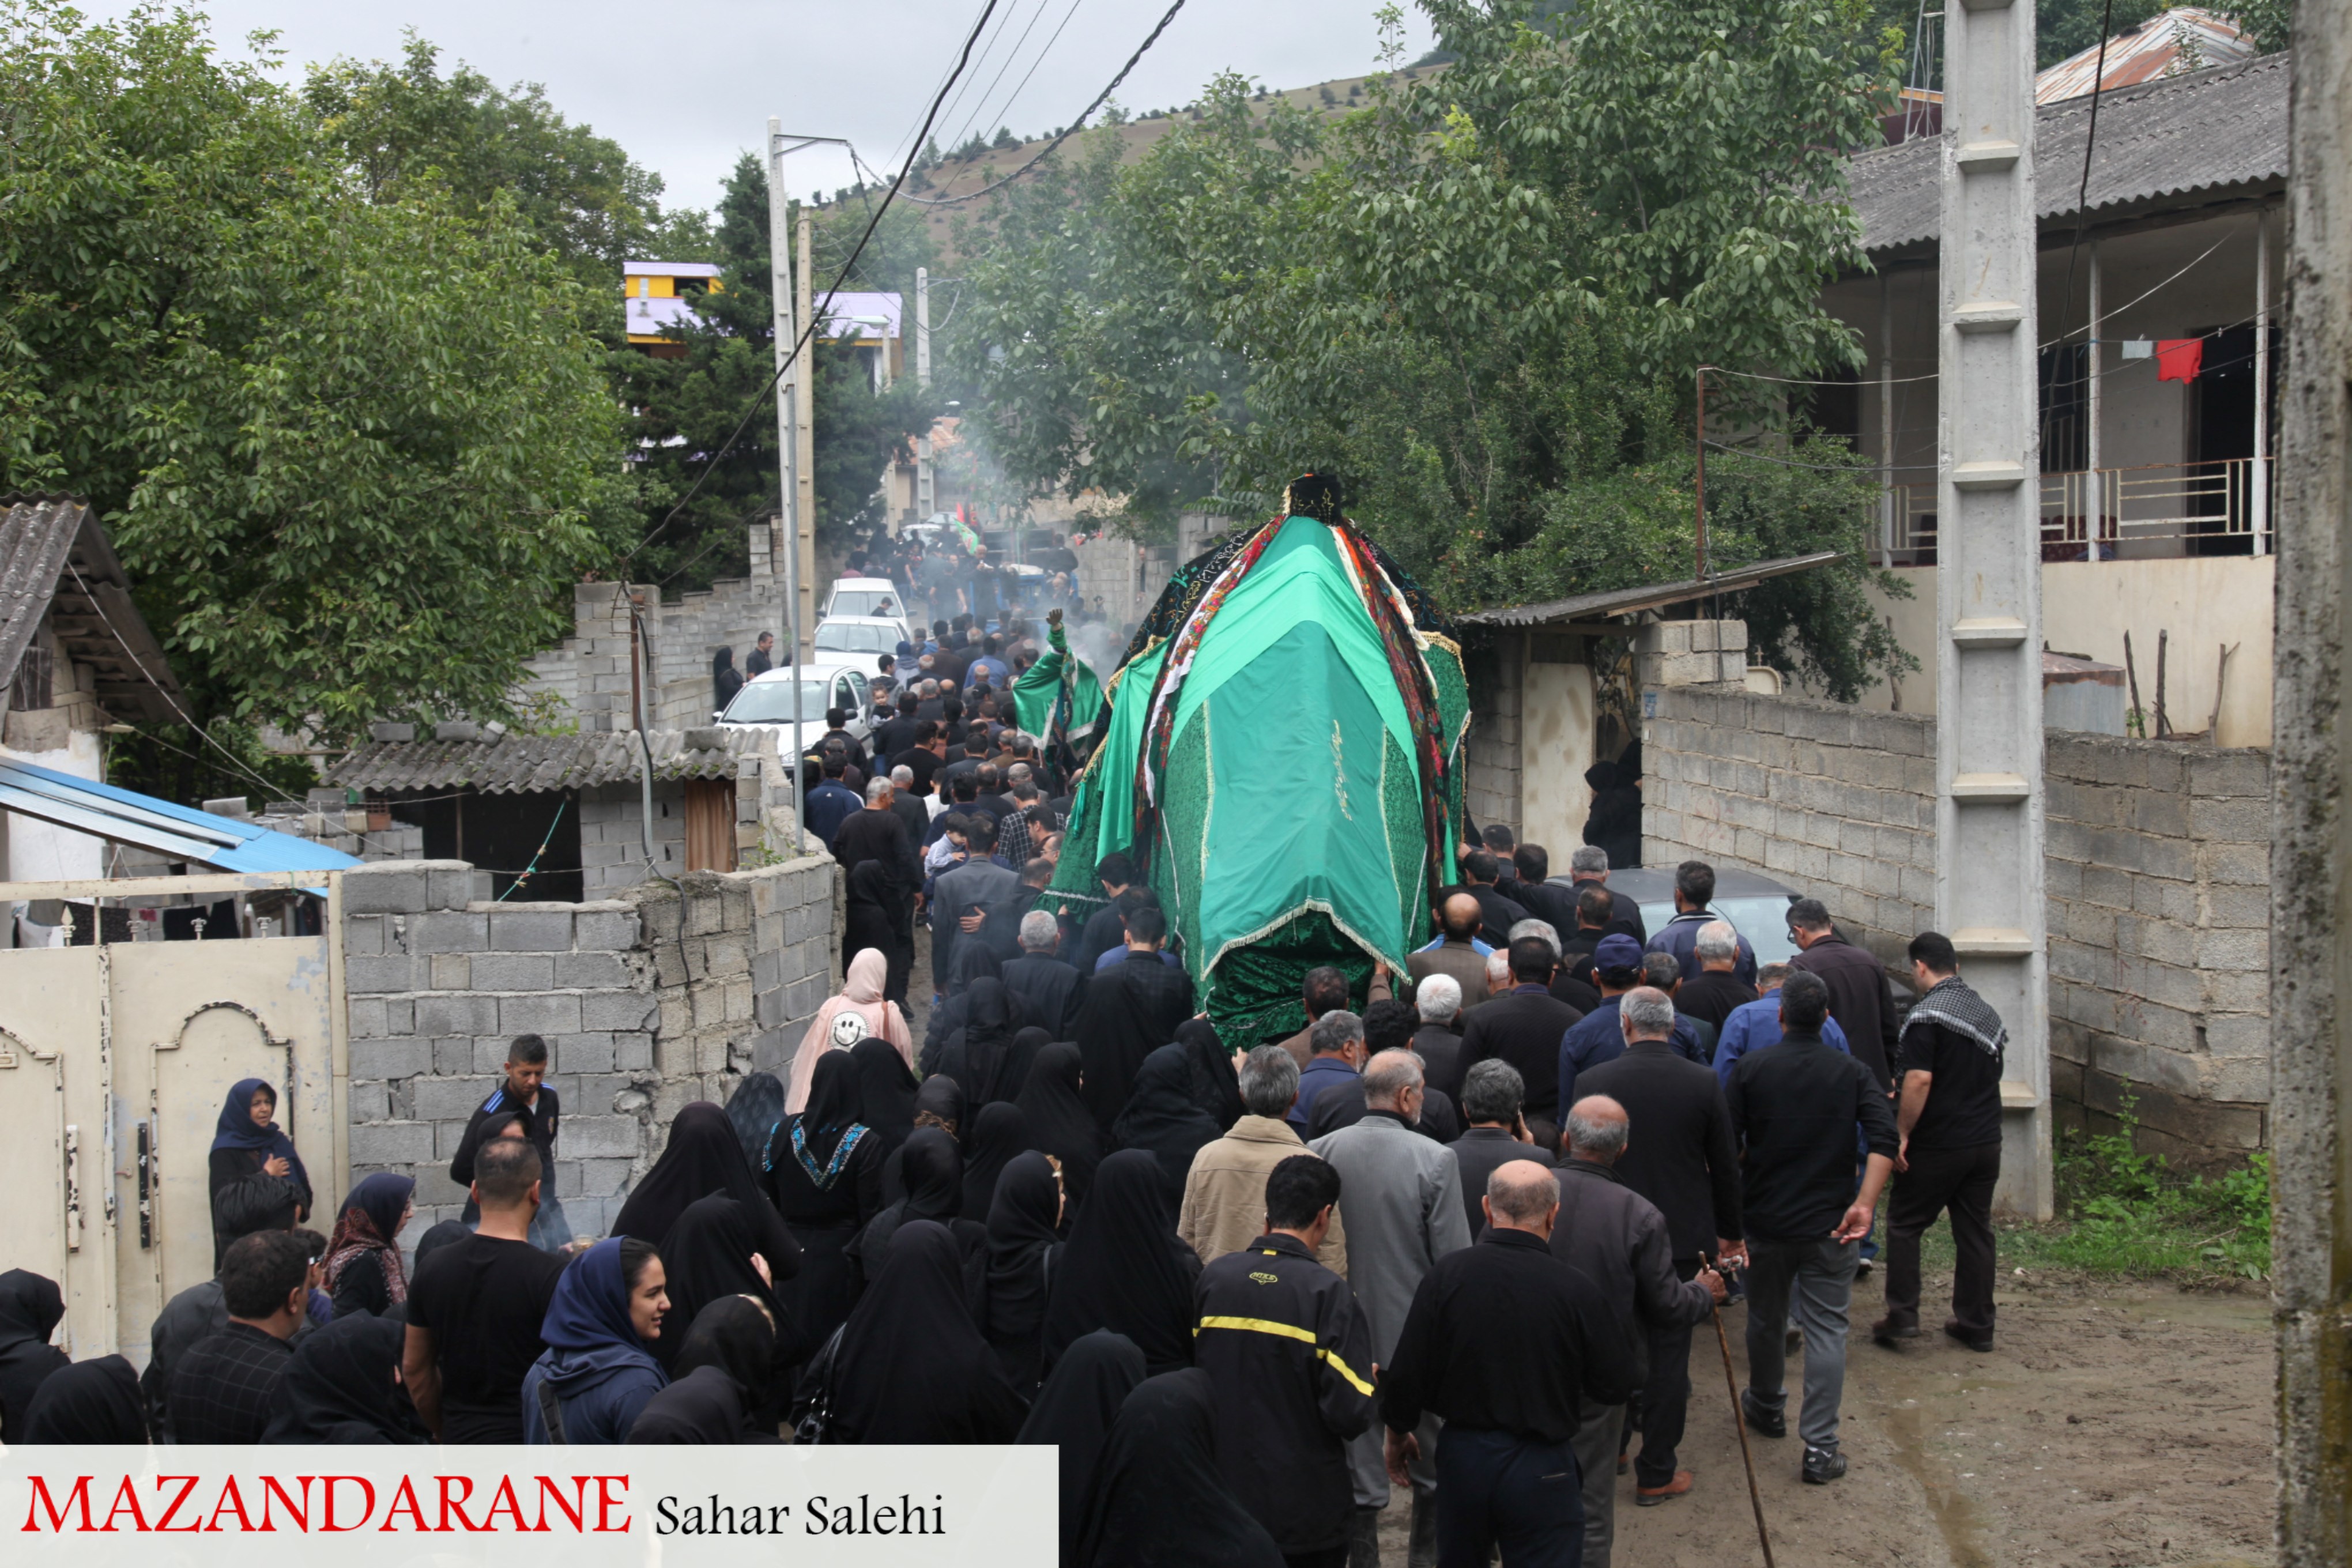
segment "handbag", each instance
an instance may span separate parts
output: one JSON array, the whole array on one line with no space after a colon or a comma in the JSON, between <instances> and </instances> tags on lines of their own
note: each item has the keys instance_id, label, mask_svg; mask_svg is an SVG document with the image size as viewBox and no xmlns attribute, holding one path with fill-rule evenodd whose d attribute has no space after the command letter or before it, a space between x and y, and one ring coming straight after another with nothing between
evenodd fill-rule
<instances>
[{"instance_id":1,"label":"handbag","mask_svg":"<svg viewBox=\"0 0 2352 1568\"><path fill-rule=\"evenodd\" d=\"M834 1373L835 1361L846 1326L845 1322L835 1330L805 1370L797 1391L792 1413L795 1445L821 1445L829 1441L834 1417Z\"/></svg>"}]
</instances>

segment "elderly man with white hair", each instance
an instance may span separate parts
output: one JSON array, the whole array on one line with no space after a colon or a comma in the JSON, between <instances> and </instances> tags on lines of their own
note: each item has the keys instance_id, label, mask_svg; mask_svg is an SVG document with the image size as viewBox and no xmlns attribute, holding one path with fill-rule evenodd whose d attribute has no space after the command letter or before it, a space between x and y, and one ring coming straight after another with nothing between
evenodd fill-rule
<instances>
[{"instance_id":1,"label":"elderly man with white hair","mask_svg":"<svg viewBox=\"0 0 2352 1568\"><path fill-rule=\"evenodd\" d=\"M999 977L1008 992L1020 1000L1029 1018L1057 1040L1070 1039L1084 994L1084 979L1072 965L1056 957L1062 935L1054 913L1034 908L1022 916L1018 927L1019 955L1001 964Z\"/></svg>"},{"instance_id":2,"label":"elderly man with white hair","mask_svg":"<svg viewBox=\"0 0 2352 1568\"><path fill-rule=\"evenodd\" d=\"M1420 1024L1411 1041L1412 1050L1423 1058L1427 1080L1441 1087L1458 1082L1465 1069L1461 1064L1462 994L1459 983L1448 974L1433 973L1423 979L1413 993L1413 1002Z\"/></svg>"},{"instance_id":3,"label":"elderly man with white hair","mask_svg":"<svg viewBox=\"0 0 2352 1568\"><path fill-rule=\"evenodd\" d=\"M1370 1322L1375 1363L1387 1366L1421 1281L1442 1257L1470 1245L1454 1154L1414 1130L1425 1087L1423 1064L1410 1050L1385 1050L1371 1058L1363 1069L1367 1112L1362 1120L1309 1142L1310 1150L1331 1163L1342 1179L1339 1211L1348 1233L1348 1279ZM1350 1560L1377 1563L1378 1511L1387 1506L1391 1476L1377 1426L1349 1446L1358 1510ZM1413 1497L1412 1563L1435 1562L1435 1421L1419 1422L1422 1457L1411 1465Z\"/></svg>"},{"instance_id":4,"label":"elderly man with white hair","mask_svg":"<svg viewBox=\"0 0 2352 1568\"><path fill-rule=\"evenodd\" d=\"M1611 868L1607 851L1597 846L1584 845L1572 851L1570 865L1570 882L1580 895L1586 887L1598 887L1607 893L1612 906L1607 924L1610 931L1622 931L1643 943L1647 942L1647 933L1638 901L1624 893L1606 888Z\"/></svg>"},{"instance_id":5,"label":"elderly man with white hair","mask_svg":"<svg viewBox=\"0 0 2352 1568\"><path fill-rule=\"evenodd\" d=\"M1758 999L1758 989L1734 973L1738 954L1738 933L1727 921L1712 921L1701 926L1695 940L1694 950L1701 973L1685 979L1674 996L1677 1012L1712 1026L1718 1037L1732 1010Z\"/></svg>"}]
</instances>

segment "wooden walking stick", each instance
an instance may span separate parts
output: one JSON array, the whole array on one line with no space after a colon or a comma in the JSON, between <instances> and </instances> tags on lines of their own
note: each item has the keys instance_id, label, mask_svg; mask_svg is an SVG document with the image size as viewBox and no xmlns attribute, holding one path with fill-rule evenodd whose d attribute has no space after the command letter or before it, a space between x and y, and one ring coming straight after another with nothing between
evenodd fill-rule
<instances>
[{"instance_id":1,"label":"wooden walking stick","mask_svg":"<svg viewBox=\"0 0 2352 1568\"><path fill-rule=\"evenodd\" d=\"M1747 1425L1741 1407L1719 1304L1711 1314L1717 1329L1736 1428L1738 1437L1754 1516L1766 1568L1776 1568L1762 1510L1753 1462L1747 1434Z\"/></svg>"}]
</instances>

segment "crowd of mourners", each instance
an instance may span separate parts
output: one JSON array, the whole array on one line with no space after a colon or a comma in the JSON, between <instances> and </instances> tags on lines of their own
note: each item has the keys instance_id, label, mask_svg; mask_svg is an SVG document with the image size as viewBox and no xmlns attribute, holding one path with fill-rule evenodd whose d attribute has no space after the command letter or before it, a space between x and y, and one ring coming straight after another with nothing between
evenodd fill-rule
<instances>
[{"instance_id":1,"label":"crowd of mourners","mask_svg":"<svg viewBox=\"0 0 2352 1568\"><path fill-rule=\"evenodd\" d=\"M1673 920L1651 933L1590 846L1554 883L1544 851L1492 828L1432 907L1434 936L1401 973L1309 971L1298 1034L1234 1050L1200 1014L1157 900L1119 855L1100 864L1100 900L1066 917L1024 906L997 942L1005 890L967 896L957 878L1043 886L989 854L1002 830L981 811L961 815L959 853L924 879L945 961L922 1041L908 1026L901 949L856 933L842 992L824 1004L783 1075L751 1073L723 1104L687 1104L601 1240L572 1236L553 1191L562 1127L545 1041L520 1036L450 1163L467 1207L411 1240L414 1180L379 1172L355 1184L321 1235L311 1179L258 1079L228 1090L209 1155L217 1273L171 1300L153 1325L143 1372L118 1354L71 1363L48 1342L64 1312L57 1283L20 1268L0 1276L0 1438L14 1443L1056 1444L1064 1563L1372 1566L1391 1489L1410 1501L1410 1564L1606 1564L1621 1489L1650 1507L1694 1489L1681 1463L1694 1329L1744 1297L1748 1378L1738 1415L1759 1439L1795 1435L1803 1480L1835 1481L1850 1290L1886 1205L1885 1314L1870 1331L1896 1350L1920 1334L1920 1233L1948 1212L1959 1247L1949 1338L1992 1349L1990 1195L1999 1169L2002 1027L1934 931L1908 944L1916 1002L1899 1018L1886 971L1807 899L1790 904L1790 963L1758 966L1751 945L1711 910L1713 871L1679 867ZM866 804L893 853L912 837L885 790ZM1783 1368L1801 1344L1804 1364L1793 1410Z\"/></svg>"}]
</instances>

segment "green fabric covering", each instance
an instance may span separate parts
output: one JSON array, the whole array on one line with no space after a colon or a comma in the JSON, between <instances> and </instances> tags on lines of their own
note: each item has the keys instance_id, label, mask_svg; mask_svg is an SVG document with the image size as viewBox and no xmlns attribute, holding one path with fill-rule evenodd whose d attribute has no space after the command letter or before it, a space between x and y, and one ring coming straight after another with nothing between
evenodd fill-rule
<instances>
[{"instance_id":1,"label":"green fabric covering","mask_svg":"<svg viewBox=\"0 0 2352 1568\"><path fill-rule=\"evenodd\" d=\"M1328 525L1290 518L1216 613L1180 692L1147 877L1167 910L1205 1007L1232 1044L1247 1044L1299 1027L1299 977L1318 963L1342 966L1360 996L1376 958L1401 973L1427 924L1421 785L1406 706L1394 686L1385 651ZM1102 741L1079 789L1055 889L1067 908L1099 907L1093 866L1104 854L1132 847L1137 761L1145 738L1146 704L1169 647L1163 641L1131 659L1117 678ZM1467 688L1451 644L1433 639L1424 651L1441 707L1441 747L1452 759L1447 821L1459 823L1460 744L1467 725Z\"/></svg>"}]
</instances>

